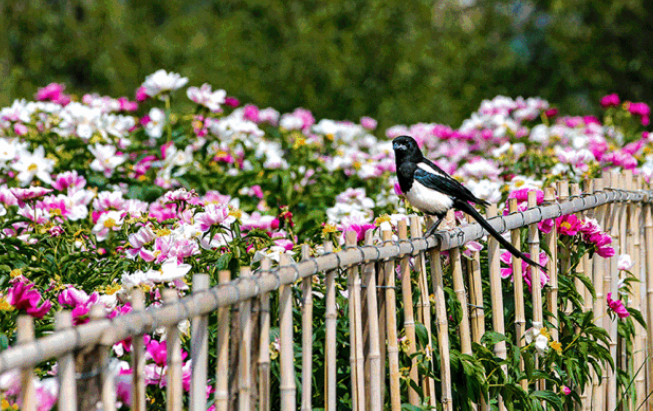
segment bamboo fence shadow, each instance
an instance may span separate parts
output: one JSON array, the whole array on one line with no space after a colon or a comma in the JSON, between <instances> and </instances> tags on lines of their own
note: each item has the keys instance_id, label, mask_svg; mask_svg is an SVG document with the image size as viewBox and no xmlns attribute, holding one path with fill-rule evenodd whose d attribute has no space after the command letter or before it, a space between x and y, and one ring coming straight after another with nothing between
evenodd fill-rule
<instances>
[{"instance_id":1,"label":"bamboo fence shadow","mask_svg":"<svg viewBox=\"0 0 653 411\"><path fill-rule=\"evenodd\" d=\"M376 244L370 230L363 246L357 246L355 233L347 233L344 249L336 253L328 242L322 256L312 258L306 245L299 263L284 255L275 269L267 259L256 272L244 267L234 281L227 271L219 273L218 285L210 288L208 275L194 275L192 295L179 299L174 291L162 290L163 306L145 309L141 290L132 294L133 313L108 320L99 305L91 311L91 323L73 328L70 312L57 312L55 332L35 340L31 316L18 318L17 346L0 353L0 373L20 368L22 410L37 410L34 386L34 369L42 360L58 360L59 410L88 410L100 403L105 411L116 409L115 367L109 358L112 345L127 338L133 338L132 365L132 410L146 410L144 334L165 326L167 343L166 408L171 411L183 410L181 339L177 324L190 319L192 368L188 406L191 411L205 411L209 403L206 394L207 382L216 385L211 402L217 410L311 410L318 395L325 410L339 409L338 386L346 378L353 410L400 410L402 396L409 404L453 410L450 340L460 341L460 353L472 354L486 332L486 314L491 314L491 331L505 335L504 305L498 243L493 239L488 240L489 296L484 296L480 253L463 256L463 245L484 235L477 223L422 238L422 226L431 223L411 215L409 238L407 221L399 221L397 235L385 230ZM584 193L578 185L562 182L545 190L544 204L537 206L534 192L529 193L529 209L520 213L515 200L509 202L509 215L495 217L498 209L493 204L487 211L490 223L501 232L511 231L511 241L517 248L521 246L520 228L528 228L527 245L532 259L538 261L541 245L537 222L569 214L595 218L613 237L616 254L629 253L634 261L633 272L642 285L636 286L632 304L651 323L653 300L653 223L650 191L644 191L642 177L629 173L610 173L584 184ZM532 269L532 313L526 318L520 259L513 257L514 299L514 344L523 347L527 322L535 327L545 325L545 310L555 339L558 314L571 308L558 306L558 269L569 270L569 254L558 246L556 229L542 237L551 257L547 265L550 281L544 290L540 287L539 270ZM617 332L616 323L605 316L603 326L610 334L610 351L619 369L637 373L634 383L636 405L646 403L653 388L653 328L636 327L633 356L629 358ZM620 273L615 260L583 257L575 269L590 279L596 292L596 300L580 281L574 285L583 299L583 310L594 310L597 319L606 313L605 297L609 291L616 295ZM614 411L617 407L617 375L606 365L602 379L596 378L579 392L585 410ZM314 298L324 299L324 376L316 379L314 372ZM341 315L348 315L349 354L349 377L340 374L336 361L338 352L337 327ZM445 300L446 283L450 283L460 308L460 323L452 334ZM270 332L276 325L279 330L278 382L273 379ZM337 278L346 275L347 306L336 305ZM404 352L413 358L410 368L402 371L399 336L405 336ZM209 347L209 314L216 312L216 346ZM506 341L493 345L497 358L506 358ZM417 327L426 329L427 344L417 347ZM324 296L315 293L312 286L318 277L323 283ZM208 371L209 352L215 350L215 373ZM471 406L476 410L488 410L491 406L483 399ZM522 389L543 389L543 382L530 386L522 380ZM293 309L301 311L301 325L293 322ZM502 397L493 406L506 410ZM301 329L301 342L293 335ZM438 368L438 385L432 372ZM418 367L418 358L428 369ZM272 386L278 387L278 393L272 395ZM450 271L451 281L444 282ZM547 306L543 307L543 290Z\"/></svg>"}]
</instances>

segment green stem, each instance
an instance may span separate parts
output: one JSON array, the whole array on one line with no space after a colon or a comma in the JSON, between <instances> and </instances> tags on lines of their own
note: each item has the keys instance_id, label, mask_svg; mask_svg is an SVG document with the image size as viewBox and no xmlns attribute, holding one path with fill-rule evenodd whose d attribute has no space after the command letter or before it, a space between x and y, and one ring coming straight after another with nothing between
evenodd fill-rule
<instances>
[{"instance_id":1,"label":"green stem","mask_svg":"<svg viewBox=\"0 0 653 411\"><path fill-rule=\"evenodd\" d=\"M173 140L172 139L172 135L171 114L171 99L170 95L166 95L164 98L165 106L166 121L167 139L167 143L168 143Z\"/></svg>"}]
</instances>

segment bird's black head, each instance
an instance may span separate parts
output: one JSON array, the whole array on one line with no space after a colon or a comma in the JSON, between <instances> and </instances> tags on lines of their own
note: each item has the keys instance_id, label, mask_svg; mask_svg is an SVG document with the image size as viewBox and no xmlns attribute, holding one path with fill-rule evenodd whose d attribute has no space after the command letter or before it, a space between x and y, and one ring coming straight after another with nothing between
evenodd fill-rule
<instances>
[{"instance_id":1,"label":"bird's black head","mask_svg":"<svg viewBox=\"0 0 653 411\"><path fill-rule=\"evenodd\" d=\"M405 160L411 160L417 162L423 158L423 156L416 141L412 137L408 136L400 136L393 139L393 147L397 164L399 164Z\"/></svg>"}]
</instances>

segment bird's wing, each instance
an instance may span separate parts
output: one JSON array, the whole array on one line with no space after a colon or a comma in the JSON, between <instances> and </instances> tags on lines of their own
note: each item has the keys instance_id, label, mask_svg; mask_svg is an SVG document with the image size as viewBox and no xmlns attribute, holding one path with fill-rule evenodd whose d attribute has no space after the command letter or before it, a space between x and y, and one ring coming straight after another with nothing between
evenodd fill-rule
<instances>
[{"instance_id":1,"label":"bird's wing","mask_svg":"<svg viewBox=\"0 0 653 411\"><path fill-rule=\"evenodd\" d=\"M488 205L487 202L478 198L470 191L459 182L450 176L434 164L430 162L419 163L417 168L414 173L414 179L426 187L460 200L473 202L477 204Z\"/></svg>"}]
</instances>

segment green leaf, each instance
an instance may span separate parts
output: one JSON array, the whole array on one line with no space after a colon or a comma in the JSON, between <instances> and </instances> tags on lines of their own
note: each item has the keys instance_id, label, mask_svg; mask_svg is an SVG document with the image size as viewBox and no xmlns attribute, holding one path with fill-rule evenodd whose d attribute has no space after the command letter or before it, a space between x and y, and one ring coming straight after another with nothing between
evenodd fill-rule
<instances>
[{"instance_id":1,"label":"green leaf","mask_svg":"<svg viewBox=\"0 0 653 411\"><path fill-rule=\"evenodd\" d=\"M559 411L562 411L562 407L563 405L561 399L559 395L551 391L545 391L541 390L539 391L535 391L530 394L531 397L536 399L545 401L549 404L555 409Z\"/></svg>"}]
</instances>

